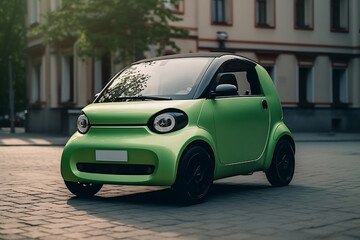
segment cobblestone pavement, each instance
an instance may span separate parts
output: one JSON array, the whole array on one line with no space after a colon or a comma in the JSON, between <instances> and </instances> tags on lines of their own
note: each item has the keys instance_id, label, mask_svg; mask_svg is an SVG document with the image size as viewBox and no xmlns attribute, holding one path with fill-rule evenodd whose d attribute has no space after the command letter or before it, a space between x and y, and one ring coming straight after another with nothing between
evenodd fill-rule
<instances>
[{"instance_id":1,"label":"cobblestone pavement","mask_svg":"<svg viewBox=\"0 0 360 240\"><path fill-rule=\"evenodd\" d=\"M0 146L0 239L168 239L289 239L293 240L302 239L360 239L360 142L312 142L302 142L297 144L297 166L294 180L289 187L274 188L269 185L263 173L256 173L251 176L238 176L215 182L214 189L206 202L192 206L180 206L171 198L169 189L158 187L106 186L92 199L79 199L71 195L64 186L59 171L59 161L63 147L25 146Z\"/></svg>"}]
</instances>

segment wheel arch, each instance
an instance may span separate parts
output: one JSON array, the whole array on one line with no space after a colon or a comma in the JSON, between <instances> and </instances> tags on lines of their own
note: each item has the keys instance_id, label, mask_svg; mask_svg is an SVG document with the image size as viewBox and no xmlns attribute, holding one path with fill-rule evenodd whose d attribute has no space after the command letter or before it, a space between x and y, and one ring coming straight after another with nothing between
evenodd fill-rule
<instances>
[{"instance_id":1,"label":"wheel arch","mask_svg":"<svg viewBox=\"0 0 360 240\"><path fill-rule=\"evenodd\" d=\"M210 155L212 162L211 161L212 166L211 166L214 173L215 169L215 155L213 150L209 143L203 140L199 140L199 139L191 142L187 145L181 153L178 163L177 168L175 183L177 178L178 178L179 170L180 163L184 154L191 148L197 146L203 147Z\"/></svg>"},{"instance_id":2,"label":"wheel arch","mask_svg":"<svg viewBox=\"0 0 360 240\"><path fill-rule=\"evenodd\" d=\"M186 151L192 147L197 146L199 146L205 148L209 153L212 160L212 166L214 171L215 165L215 157L214 152L211 146L206 141L202 140L195 140L193 141L187 145L183 152L182 151L181 158Z\"/></svg>"},{"instance_id":3,"label":"wheel arch","mask_svg":"<svg viewBox=\"0 0 360 240\"><path fill-rule=\"evenodd\" d=\"M280 140L284 140L289 141L295 153L295 142L292 135L290 131L285 124L281 121L282 122L278 123L276 127L274 128L269 137L270 141L269 140L268 147L266 157L264 164L264 171L265 171L270 167L273 157L274 152L277 145Z\"/></svg>"},{"instance_id":4,"label":"wheel arch","mask_svg":"<svg viewBox=\"0 0 360 240\"><path fill-rule=\"evenodd\" d=\"M295 148L295 142L293 138L289 135L283 135L277 142L277 143L282 140L286 140L286 141L290 142L291 145L293 149L295 155L296 146Z\"/></svg>"}]
</instances>

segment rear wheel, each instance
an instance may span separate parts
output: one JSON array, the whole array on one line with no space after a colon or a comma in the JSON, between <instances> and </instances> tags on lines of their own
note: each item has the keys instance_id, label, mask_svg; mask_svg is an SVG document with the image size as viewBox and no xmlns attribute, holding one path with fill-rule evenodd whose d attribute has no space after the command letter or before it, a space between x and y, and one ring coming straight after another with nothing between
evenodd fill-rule
<instances>
[{"instance_id":1,"label":"rear wheel","mask_svg":"<svg viewBox=\"0 0 360 240\"><path fill-rule=\"evenodd\" d=\"M207 150L200 146L192 147L185 152L181 158L180 164L178 169L178 173L176 182L173 186L173 189L181 201L186 204L193 204L201 202L205 199L213 183L213 162L211 157Z\"/></svg>"},{"instance_id":2,"label":"rear wheel","mask_svg":"<svg viewBox=\"0 0 360 240\"><path fill-rule=\"evenodd\" d=\"M291 181L293 177L295 168L295 161L294 150L290 142L286 140L280 140L277 145L275 149L271 165L269 169L265 172L268 180L273 186L284 186L288 185Z\"/></svg>"},{"instance_id":3,"label":"rear wheel","mask_svg":"<svg viewBox=\"0 0 360 240\"><path fill-rule=\"evenodd\" d=\"M86 183L75 182L65 181L65 184L67 188L68 188L70 192L79 197L90 197L94 195L98 192L99 192L103 185L102 184Z\"/></svg>"}]
</instances>

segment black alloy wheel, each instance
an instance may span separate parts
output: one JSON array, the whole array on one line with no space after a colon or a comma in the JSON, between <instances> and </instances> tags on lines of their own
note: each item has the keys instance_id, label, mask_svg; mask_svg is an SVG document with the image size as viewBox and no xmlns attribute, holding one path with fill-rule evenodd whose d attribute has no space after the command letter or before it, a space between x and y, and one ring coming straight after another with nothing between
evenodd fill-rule
<instances>
[{"instance_id":1,"label":"black alloy wheel","mask_svg":"<svg viewBox=\"0 0 360 240\"><path fill-rule=\"evenodd\" d=\"M185 204L195 204L203 201L206 197L213 183L213 162L211 157L207 150L199 146L195 146L187 150L182 156L178 170L177 180L173 187L177 195L181 201Z\"/></svg>"},{"instance_id":2,"label":"black alloy wheel","mask_svg":"<svg viewBox=\"0 0 360 240\"><path fill-rule=\"evenodd\" d=\"M269 169L265 172L268 180L273 186L284 186L288 185L291 181L293 177L295 169L295 161L294 150L290 142L286 140L282 139L278 143L275 149L271 165Z\"/></svg>"}]
</instances>

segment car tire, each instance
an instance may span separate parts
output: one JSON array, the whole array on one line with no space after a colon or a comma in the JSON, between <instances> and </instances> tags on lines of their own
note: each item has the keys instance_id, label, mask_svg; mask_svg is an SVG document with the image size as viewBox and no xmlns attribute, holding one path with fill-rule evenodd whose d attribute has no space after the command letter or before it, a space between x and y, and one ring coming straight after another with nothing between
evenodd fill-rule
<instances>
[{"instance_id":1,"label":"car tire","mask_svg":"<svg viewBox=\"0 0 360 240\"><path fill-rule=\"evenodd\" d=\"M207 150L199 146L195 146L188 149L182 156L180 162L176 181L172 188L177 196L177 200L180 200L180 202L187 205L199 203L203 201L206 197L213 183L213 161L211 156Z\"/></svg>"},{"instance_id":2,"label":"car tire","mask_svg":"<svg viewBox=\"0 0 360 240\"><path fill-rule=\"evenodd\" d=\"M68 181L64 181L66 186L69 190L70 192L79 197L90 197L94 196L97 192L99 192L103 185L101 184L88 183L72 182Z\"/></svg>"},{"instance_id":3,"label":"car tire","mask_svg":"<svg viewBox=\"0 0 360 240\"><path fill-rule=\"evenodd\" d=\"M294 150L290 142L286 140L282 139L277 143L270 168L265 172L267 178L271 185L279 187L288 185L291 181L293 177L295 169L295 161Z\"/></svg>"}]
</instances>

